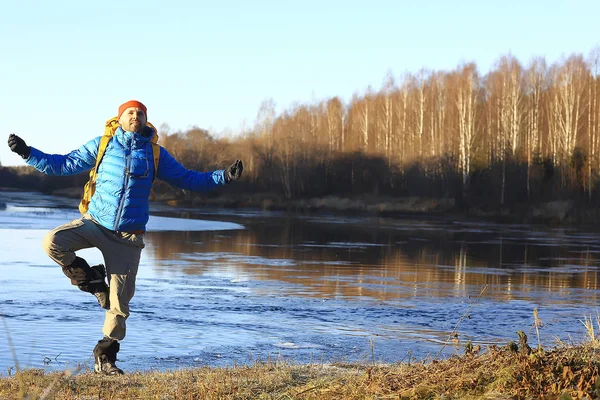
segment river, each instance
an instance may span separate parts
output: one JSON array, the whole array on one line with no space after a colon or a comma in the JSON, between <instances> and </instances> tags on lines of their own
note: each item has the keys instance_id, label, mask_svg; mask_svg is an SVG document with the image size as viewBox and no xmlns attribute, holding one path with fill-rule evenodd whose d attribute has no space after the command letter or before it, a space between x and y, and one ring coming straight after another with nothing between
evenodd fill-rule
<instances>
[{"instance_id":1,"label":"river","mask_svg":"<svg viewBox=\"0 0 600 400\"><path fill-rule=\"evenodd\" d=\"M461 354L467 341L484 346L517 340L516 330L524 330L533 345L554 346L558 340L570 343L584 340L586 329L581 321L590 314L596 321L599 290L598 257L600 253L600 232L587 228L505 224L437 217L380 218L367 215L299 214L238 209L174 208L154 203L137 280L136 294L131 303L127 337L122 341L118 365L127 371L156 369L161 370L198 366L227 366L279 360L300 363L362 362L396 362ZM46 231L77 217L76 201L32 193L0 191L0 374L14 373L16 366L85 371L93 368L92 350L101 333L104 313L91 295L78 291L45 254L40 245ZM92 249L79 252L91 264L102 263L101 252ZM534 308L539 311L538 331L534 326Z\"/></svg>"}]
</instances>

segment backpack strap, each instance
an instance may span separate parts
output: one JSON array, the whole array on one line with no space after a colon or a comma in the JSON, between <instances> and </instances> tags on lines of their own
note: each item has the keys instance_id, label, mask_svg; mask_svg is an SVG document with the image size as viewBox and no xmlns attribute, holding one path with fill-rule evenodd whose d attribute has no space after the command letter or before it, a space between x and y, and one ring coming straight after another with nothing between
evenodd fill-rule
<instances>
[{"instance_id":1,"label":"backpack strap","mask_svg":"<svg viewBox=\"0 0 600 400\"><path fill-rule=\"evenodd\" d=\"M155 179L156 179L158 171L160 156L160 152L161 146L157 143L152 142L151 145L152 145L152 149L154 164L154 170L153 183Z\"/></svg>"},{"instance_id":2,"label":"backpack strap","mask_svg":"<svg viewBox=\"0 0 600 400\"><path fill-rule=\"evenodd\" d=\"M100 139L96 161L94 168L90 170L88 182L85 184L81 201L79 205L79 210L82 215L88 211L90 201L95 191L96 182L98 170L101 161L105 153L105 151L112 137L113 136L103 135Z\"/></svg>"},{"instance_id":3,"label":"backpack strap","mask_svg":"<svg viewBox=\"0 0 600 400\"><path fill-rule=\"evenodd\" d=\"M161 146L157 143L151 143L152 147L153 156L154 164L154 174L152 180L153 184L157 176L160 156L160 148ZM156 200L156 196L153 185L151 188L150 197L149 197L151 201L152 201Z\"/></svg>"}]
</instances>

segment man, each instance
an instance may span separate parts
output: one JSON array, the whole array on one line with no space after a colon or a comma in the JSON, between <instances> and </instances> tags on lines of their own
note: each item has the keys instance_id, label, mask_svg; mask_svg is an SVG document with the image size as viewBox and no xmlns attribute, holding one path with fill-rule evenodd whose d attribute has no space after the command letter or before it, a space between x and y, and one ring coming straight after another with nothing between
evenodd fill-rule
<instances>
[{"instance_id":1,"label":"man","mask_svg":"<svg viewBox=\"0 0 600 400\"><path fill-rule=\"evenodd\" d=\"M243 163L239 159L227 169L205 173L187 170L164 149L157 144L157 133L153 126L147 123L146 107L139 101L132 100L121 105L118 110L118 116L107 123L108 137L97 137L67 155L51 155L29 146L19 137L13 134L9 136L8 143L12 151L20 155L28 164L49 175L72 175L92 169L90 176L95 178L86 188L80 209L83 217L49 231L43 241L43 248L50 257L61 266L64 273L80 290L92 293L106 310L103 331L104 336L94 348L95 372L111 375L119 375L124 373L116 364L120 343L126 333L126 320L129 315L129 303L134 294L136 277L141 251L144 247L144 234L149 215L149 197L155 176L173 185L188 190L205 191L241 178ZM78 249L96 247L102 252L106 268L102 264L90 267L85 259L75 256Z\"/></svg>"}]
</instances>

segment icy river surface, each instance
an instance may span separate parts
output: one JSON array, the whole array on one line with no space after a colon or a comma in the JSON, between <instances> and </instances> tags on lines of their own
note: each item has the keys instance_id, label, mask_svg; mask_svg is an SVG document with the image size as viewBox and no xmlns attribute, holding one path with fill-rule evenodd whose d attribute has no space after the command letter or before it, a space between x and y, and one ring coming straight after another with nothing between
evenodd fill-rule
<instances>
[{"instance_id":1,"label":"icy river surface","mask_svg":"<svg viewBox=\"0 0 600 400\"><path fill-rule=\"evenodd\" d=\"M516 330L523 330L536 347L538 338L534 324L534 308L539 310L539 342L547 348L562 342L577 342L585 339L584 316L598 316L600 232L593 229L500 224L435 217L380 218L372 216L282 213L251 210L181 209L153 204L128 325L127 337L122 341L118 365L128 372L152 369L162 370L198 366L227 366L281 360L299 363L364 362L397 362L462 353L466 341L483 346L517 340ZM76 289L42 250L41 241L48 230L78 217L76 201L30 193L0 191L0 375L12 374L18 367L89 370L94 363L90 352L101 335L104 313L93 297ZM89 249L77 253L93 264L104 262L99 250Z\"/></svg>"}]
</instances>

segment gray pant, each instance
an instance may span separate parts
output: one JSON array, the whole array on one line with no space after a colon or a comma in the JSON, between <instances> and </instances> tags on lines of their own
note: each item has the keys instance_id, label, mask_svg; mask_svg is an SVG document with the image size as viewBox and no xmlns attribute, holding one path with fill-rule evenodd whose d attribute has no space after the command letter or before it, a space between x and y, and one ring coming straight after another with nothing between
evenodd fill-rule
<instances>
[{"instance_id":1,"label":"gray pant","mask_svg":"<svg viewBox=\"0 0 600 400\"><path fill-rule=\"evenodd\" d=\"M126 320L129 315L129 303L135 292L135 281L140 259L141 251L144 247L143 234L134 234L110 231L98 224L87 214L80 218L60 226L49 232L43 240L43 248L50 257L61 266L69 266L76 258L75 251L86 248L98 248L103 254L109 285L110 309L106 311L103 329L104 335L117 340L122 340L126 333Z\"/></svg>"}]
</instances>

